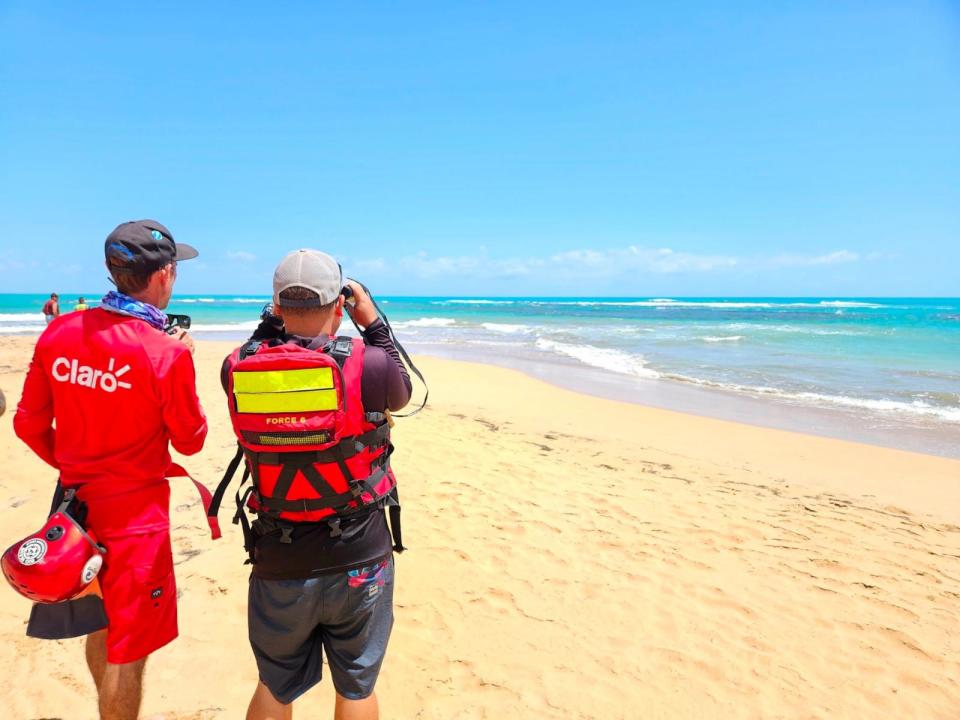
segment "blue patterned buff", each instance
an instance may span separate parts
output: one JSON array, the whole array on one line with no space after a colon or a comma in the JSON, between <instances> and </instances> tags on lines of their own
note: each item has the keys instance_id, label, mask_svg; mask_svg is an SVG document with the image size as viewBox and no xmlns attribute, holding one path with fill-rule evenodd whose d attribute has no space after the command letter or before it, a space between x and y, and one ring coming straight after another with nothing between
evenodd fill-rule
<instances>
[{"instance_id":1,"label":"blue patterned buff","mask_svg":"<svg viewBox=\"0 0 960 720\"><path fill-rule=\"evenodd\" d=\"M154 306L135 299L121 292L113 290L105 295L102 299L100 307L105 310L119 314L139 318L159 330L163 330L167 322L166 314Z\"/></svg>"}]
</instances>

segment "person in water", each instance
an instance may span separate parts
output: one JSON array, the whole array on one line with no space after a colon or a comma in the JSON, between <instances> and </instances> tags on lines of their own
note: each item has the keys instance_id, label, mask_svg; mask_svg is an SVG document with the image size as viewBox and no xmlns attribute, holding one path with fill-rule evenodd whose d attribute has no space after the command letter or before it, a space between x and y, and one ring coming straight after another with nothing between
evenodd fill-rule
<instances>
[{"instance_id":1,"label":"person in water","mask_svg":"<svg viewBox=\"0 0 960 720\"><path fill-rule=\"evenodd\" d=\"M83 297L79 297L77 302L74 306L73 311L83 311L89 309Z\"/></svg>"},{"instance_id":2,"label":"person in water","mask_svg":"<svg viewBox=\"0 0 960 720\"><path fill-rule=\"evenodd\" d=\"M372 300L358 283L348 282L354 298L352 317L363 329L363 339L335 338L344 315L344 283L339 265L329 254L303 249L287 255L276 268L273 282L275 315L267 315L250 340L225 359L221 377L234 417L248 410L234 401L243 383L257 382L252 376L271 376L267 387L252 390L259 405L245 417L259 423L256 413L270 411L262 405L278 383L301 387L302 392L282 392L273 402L292 408L291 402L299 404L296 414L268 415L269 421L284 421L279 433L268 430L255 436L259 443L275 443L265 452L246 451L247 461L253 463L257 518L251 531L252 565L248 602L249 638L259 671L259 681L248 709L247 720L290 720L293 702L321 680L323 652L336 693L334 716L338 720L376 720L379 716L375 687L393 625L394 551L402 550L396 504L389 528L384 507L396 502L395 481L389 467L389 413L408 404L412 385L387 326L379 319ZM327 430L305 429L311 422L331 419L331 406L348 418L343 440L323 451L302 452ZM265 360L281 366L292 356L298 365L292 371L244 372L244 364ZM342 407L332 386L323 384L334 368L332 356L340 366ZM267 478L278 470L288 479L267 486ZM365 487L370 504L351 503L362 494ZM306 387L296 373L315 373ZM350 503L349 511L335 510L339 503ZM241 445L255 437L242 431Z\"/></svg>"},{"instance_id":3,"label":"person in water","mask_svg":"<svg viewBox=\"0 0 960 720\"><path fill-rule=\"evenodd\" d=\"M60 315L59 300L57 293L51 293L50 298L45 303L42 310L47 325Z\"/></svg>"},{"instance_id":4,"label":"person in water","mask_svg":"<svg viewBox=\"0 0 960 720\"><path fill-rule=\"evenodd\" d=\"M192 247L175 243L169 230L154 220L121 223L105 240L106 266L116 286L95 309L53 318L37 342L13 423L16 434L41 458L58 470L62 487L76 489L76 499L87 506L86 525L106 549L99 579L107 625L86 636L86 660L99 695L99 711L101 720L137 720L146 657L177 637L177 600L169 528L169 487L165 478L173 472L168 445L187 456L201 451L208 427L196 393L192 342L186 334L177 339L165 333L165 313L177 276L177 262L198 256ZM54 630L40 637L59 637Z\"/></svg>"}]
</instances>

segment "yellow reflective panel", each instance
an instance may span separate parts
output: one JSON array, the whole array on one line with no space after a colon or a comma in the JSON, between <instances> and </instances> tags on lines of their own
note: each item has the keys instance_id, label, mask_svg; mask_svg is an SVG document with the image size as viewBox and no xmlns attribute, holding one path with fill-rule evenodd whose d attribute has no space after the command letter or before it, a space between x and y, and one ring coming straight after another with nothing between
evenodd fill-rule
<instances>
[{"instance_id":1,"label":"yellow reflective panel","mask_svg":"<svg viewBox=\"0 0 960 720\"><path fill-rule=\"evenodd\" d=\"M240 393L235 393L238 412L266 414L272 413L321 411L337 409L338 403L336 389L325 389L294 392Z\"/></svg>"},{"instance_id":2,"label":"yellow reflective panel","mask_svg":"<svg viewBox=\"0 0 960 720\"><path fill-rule=\"evenodd\" d=\"M264 371L248 371L234 372L233 376L234 384L234 392L239 393L255 393L288 392L333 388L333 369L329 367L288 370Z\"/></svg>"}]
</instances>

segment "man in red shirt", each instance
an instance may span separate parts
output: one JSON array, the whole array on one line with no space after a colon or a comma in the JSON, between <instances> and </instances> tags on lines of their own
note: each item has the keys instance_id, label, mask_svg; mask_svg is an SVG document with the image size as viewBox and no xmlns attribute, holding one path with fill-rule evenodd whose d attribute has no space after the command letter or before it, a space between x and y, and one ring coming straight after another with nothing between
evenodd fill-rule
<instances>
[{"instance_id":1,"label":"man in red shirt","mask_svg":"<svg viewBox=\"0 0 960 720\"><path fill-rule=\"evenodd\" d=\"M165 478L176 473L167 445L186 455L201 450L208 427L196 393L191 339L183 332L177 339L165 333L166 317L162 311L170 300L177 274L177 261L198 256L192 247L175 243L169 230L154 220L121 223L108 237L105 244L106 265L118 289L107 294L98 308L54 318L39 338L14 420L15 433L40 457L59 471L63 488L77 488L77 499L88 507L86 525L107 549L99 578L108 627L87 636L86 658L98 690L100 717L104 720L135 720L139 710L145 657L177 637L176 593L169 530L169 487Z\"/></svg>"}]
</instances>

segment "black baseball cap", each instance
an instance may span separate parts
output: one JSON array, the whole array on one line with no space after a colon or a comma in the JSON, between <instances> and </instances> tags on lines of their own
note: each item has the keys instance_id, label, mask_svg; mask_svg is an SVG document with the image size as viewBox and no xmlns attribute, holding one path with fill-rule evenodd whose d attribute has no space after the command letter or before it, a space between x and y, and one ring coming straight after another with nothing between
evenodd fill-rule
<instances>
[{"instance_id":1,"label":"black baseball cap","mask_svg":"<svg viewBox=\"0 0 960 720\"><path fill-rule=\"evenodd\" d=\"M105 239L105 257L112 270L153 272L172 262L191 259L198 256L198 251L190 245L175 242L171 233L165 226L154 220L147 219L122 223Z\"/></svg>"}]
</instances>

